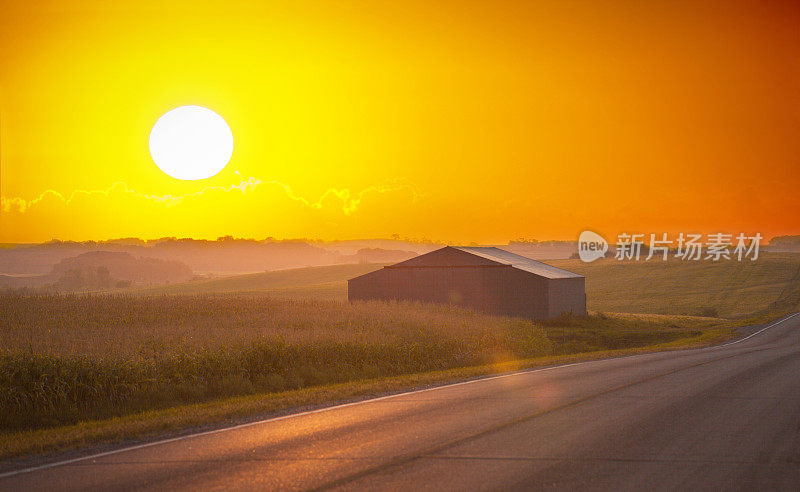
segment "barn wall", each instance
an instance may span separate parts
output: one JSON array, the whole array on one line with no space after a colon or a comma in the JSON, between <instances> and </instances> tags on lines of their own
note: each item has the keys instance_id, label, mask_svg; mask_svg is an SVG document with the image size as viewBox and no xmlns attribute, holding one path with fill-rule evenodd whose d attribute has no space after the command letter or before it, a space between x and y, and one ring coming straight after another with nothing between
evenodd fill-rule
<instances>
[{"instance_id":1,"label":"barn wall","mask_svg":"<svg viewBox=\"0 0 800 492\"><path fill-rule=\"evenodd\" d=\"M475 267L427 267L423 268L386 268L389 288L393 298L401 300L417 300L431 302L460 304L474 307L478 309L485 309L486 303L485 294L485 268Z\"/></svg>"},{"instance_id":2,"label":"barn wall","mask_svg":"<svg viewBox=\"0 0 800 492\"><path fill-rule=\"evenodd\" d=\"M581 277L574 278L554 279L549 280L549 318L557 317L565 313L570 313L578 315L584 315L587 313L586 309L585 278Z\"/></svg>"},{"instance_id":3,"label":"barn wall","mask_svg":"<svg viewBox=\"0 0 800 492\"><path fill-rule=\"evenodd\" d=\"M348 281L348 296L350 300L363 299L412 300L463 305L483 312L540 319L552 318L549 285L552 280L507 266L493 267L455 267L385 268ZM569 303L570 309L576 310L575 305Z\"/></svg>"},{"instance_id":4,"label":"barn wall","mask_svg":"<svg viewBox=\"0 0 800 492\"><path fill-rule=\"evenodd\" d=\"M496 269L490 273L490 279L487 283L487 290L492 293L489 297L495 303L486 311L492 313L540 319L548 317L548 279L523 271L509 267Z\"/></svg>"},{"instance_id":5,"label":"barn wall","mask_svg":"<svg viewBox=\"0 0 800 492\"><path fill-rule=\"evenodd\" d=\"M388 288L386 269L383 269L348 280L348 298L350 301L357 300L384 300L393 298Z\"/></svg>"}]
</instances>

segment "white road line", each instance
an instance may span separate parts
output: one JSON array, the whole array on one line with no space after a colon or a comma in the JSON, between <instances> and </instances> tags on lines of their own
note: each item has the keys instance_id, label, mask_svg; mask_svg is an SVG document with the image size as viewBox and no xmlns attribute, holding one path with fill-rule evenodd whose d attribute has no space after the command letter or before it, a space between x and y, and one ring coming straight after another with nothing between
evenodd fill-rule
<instances>
[{"instance_id":1,"label":"white road line","mask_svg":"<svg viewBox=\"0 0 800 492\"><path fill-rule=\"evenodd\" d=\"M516 376L523 374L535 373L622 358L631 358L651 355L658 352L647 353L593 360L577 362L549 367L523 370L505 374L491 376L454 383L373 398L286 415L213 430L205 431L112 450L91 455L41 465L8 472L0 474L0 479L8 477L85 461L93 460L107 456L203 436L210 435L288 419L300 417L393 398L421 393L441 389ZM800 314L795 313L775 322L742 339L718 346L707 347L703 350L725 347L739 343Z\"/></svg>"},{"instance_id":2,"label":"white road line","mask_svg":"<svg viewBox=\"0 0 800 492\"><path fill-rule=\"evenodd\" d=\"M755 336L764 331L798 315L799 313L795 313L785 317L774 323L763 328L748 336L732 342L717 346L709 347L707 348L720 348L728 346L737 344Z\"/></svg>"}]
</instances>

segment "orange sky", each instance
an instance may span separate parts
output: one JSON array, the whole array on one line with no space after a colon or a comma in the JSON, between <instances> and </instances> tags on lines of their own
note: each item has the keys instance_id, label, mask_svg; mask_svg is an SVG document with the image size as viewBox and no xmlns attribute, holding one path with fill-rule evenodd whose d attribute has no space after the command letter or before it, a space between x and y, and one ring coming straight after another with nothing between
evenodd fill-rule
<instances>
[{"instance_id":1,"label":"orange sky","mask_svg":"<svg viewBox=\"0 0 800 492\"><path fill-rule=\"evenodd\" d=\"M573 239L586 227L610 236L620 232L759 232L766 236L800 233L800 28L800 9L791 2L704 3L691 1L415 2L192 2L0 2L0 242L177 236L307 237L329 239L404 236L455 242L502 242L519 237ZM178 181L162 173L149 158L147 135L160 114L183 104L205 105L224 117L234 133L233 160L220 174L205 181Z\"/></svg>"}]
</instances>

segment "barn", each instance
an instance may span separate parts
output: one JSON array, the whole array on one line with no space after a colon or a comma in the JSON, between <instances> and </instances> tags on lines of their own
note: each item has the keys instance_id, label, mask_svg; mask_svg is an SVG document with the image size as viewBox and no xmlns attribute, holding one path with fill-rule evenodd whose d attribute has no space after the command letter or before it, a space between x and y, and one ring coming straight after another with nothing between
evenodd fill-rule
<instances>
[{"instance_id":1,"label":"barn","mask_svg":"<svg viewBox=\"0 0 800 492\"><path fill-rule=\"evenodd\" d=\"M540 319L551 319L565 313L586 314L585 277L494 247L454 247L448 246L348 280L348 296L349 300L413 300L431 302L460 304L483 312Z\"/></svg>"}]
</instances>

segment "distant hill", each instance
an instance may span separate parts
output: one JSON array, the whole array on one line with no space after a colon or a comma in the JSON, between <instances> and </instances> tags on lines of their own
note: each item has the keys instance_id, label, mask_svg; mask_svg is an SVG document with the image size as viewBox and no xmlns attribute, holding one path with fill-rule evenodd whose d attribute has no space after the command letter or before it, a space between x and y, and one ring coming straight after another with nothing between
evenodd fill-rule
<instances>
[{"instance_id":1,"label":"distant hill","mask_svg":"<svg viewBox=\"0 0 800 492\"><path fill-rule=\"evenodd\" d=\"M54 241L41 244L9 246L0 249L0 275L45 275L61 260L94 251L127 253L136 257L182 262L195 273L222 275L241 274L302 267L364 262L399 261L418 254L417 249L423 250L432 246L416 245L420 248L405 248L407 242L390 240L360 241L344 246L342 242L332 243L265 239L259 240L222 237L215 241L169 238L148 241L132 238L105 241L71 242Z\"/></svg>"},{"instance_id":2,"label":"distant hill","mask_svg":"<svg viewBox=\"0 0 800 492\"><path fill-rule=\"evenodd\" d=\"M379 248L362 248L353 255L357 263L394 263L407 260L418 255L412 251L390 250Z\"/></svg>"},{"instance_id":3,"label":"distant hill","mask_svg":"<svg viewBox=\"0 0 800 492\"><path fill-rule=\"evenodd\" d=\"M769 243L768 250L771 252L800 252L800 236L778 236L772 238Z\"/></svg>"},{"instance_id":4,"label":"distant hill","mask_svg":"<svg viewBox=\"0 0 800 492\"><path fill-rule=\"evenodd\" d=\"M137 285L153 285L184 282L195 277L194 273L183 263L152 258L138 258L126 252L93 251L62 259L56 263L48 273L43 275L0 275L0 288L40 288L59 291L75 291L117 289Z\"/></svg>"},{"instance_id":5,"label":"distant hill","mask_svg":"<svg viewBox=\"0 0 800 492\"><path fill-rule=\"evenodd\" d=\"M508 245L497 245L497 247L532 259L539 260L567 259L577 252L577 241L538 241L534 242L518 241L510 241Z\"/></svg>"},{"instance_id":6,"label":"distant hill","mask_svg":"<svg viewBox=\"0 0 800 492\"><path fill-rule=\"evenodd\" d=\"M361 263L301 268L209 279L198 279L187 282L156 287L134 289L130 292L141 294L188 294L211 293L240 293L247 292L268 294L272 296L283 297L338 299L346 299L347 293L346 280L381 268L384 264L365 264Z\"/></svg>"},{"instance_id":7,"label":"distant hill","mask_svg":"<svg viewBox=\"0 0 800 492\"><path fill-rule=\"evenodd\" d=\"M191 269L181 262L144 257L137 258L130 254L125 252L93 251L59 261L53 268L48 277L59 279L78 273L88 278L100 271L117 281L128 281L135 284L158 284L184 282L192 279L194 275Z\"/></svg>"},{"instance_id":8,"label":"distant hill","mask_svg":"<svg viewBox=\"0 0 800 492\"><path fill-rule=\"evenodd\" d=\"M7 247L0 250L0 273L7 274L46 275L57 262L65 258L72 257L92 250L94 245L75 242L49 242L41 244L23 244L12 247Z\"/></svg>"},{"instance_id":9,"label":"distant hill","mask_svg":"<svg viewBox=\"0 0 800 492\"><path fill-rule=\"evenodd\" d=\"M118 279L111 277L108 269L104 266L83 266L69 269L63 272L54 282L44 285L42 289L64 292L107 290L111 289L129 287L132 281Z\"/></svg>"},{"instance_id":10,"label":"distant hill","mask_svg":"<svg viewBox=\"0 0 800 492\"><path fill-rule=\"evenodd\" d=\"M426 253L444 246L445 245L431 242L416 242L408 240L398 239L360 239L358 240L318 241L311 242L311 244L329 251L349 256L357 254L360 250L367 249L401 250L411 252L417 255Z\"/></svg>"}]
</instances>

